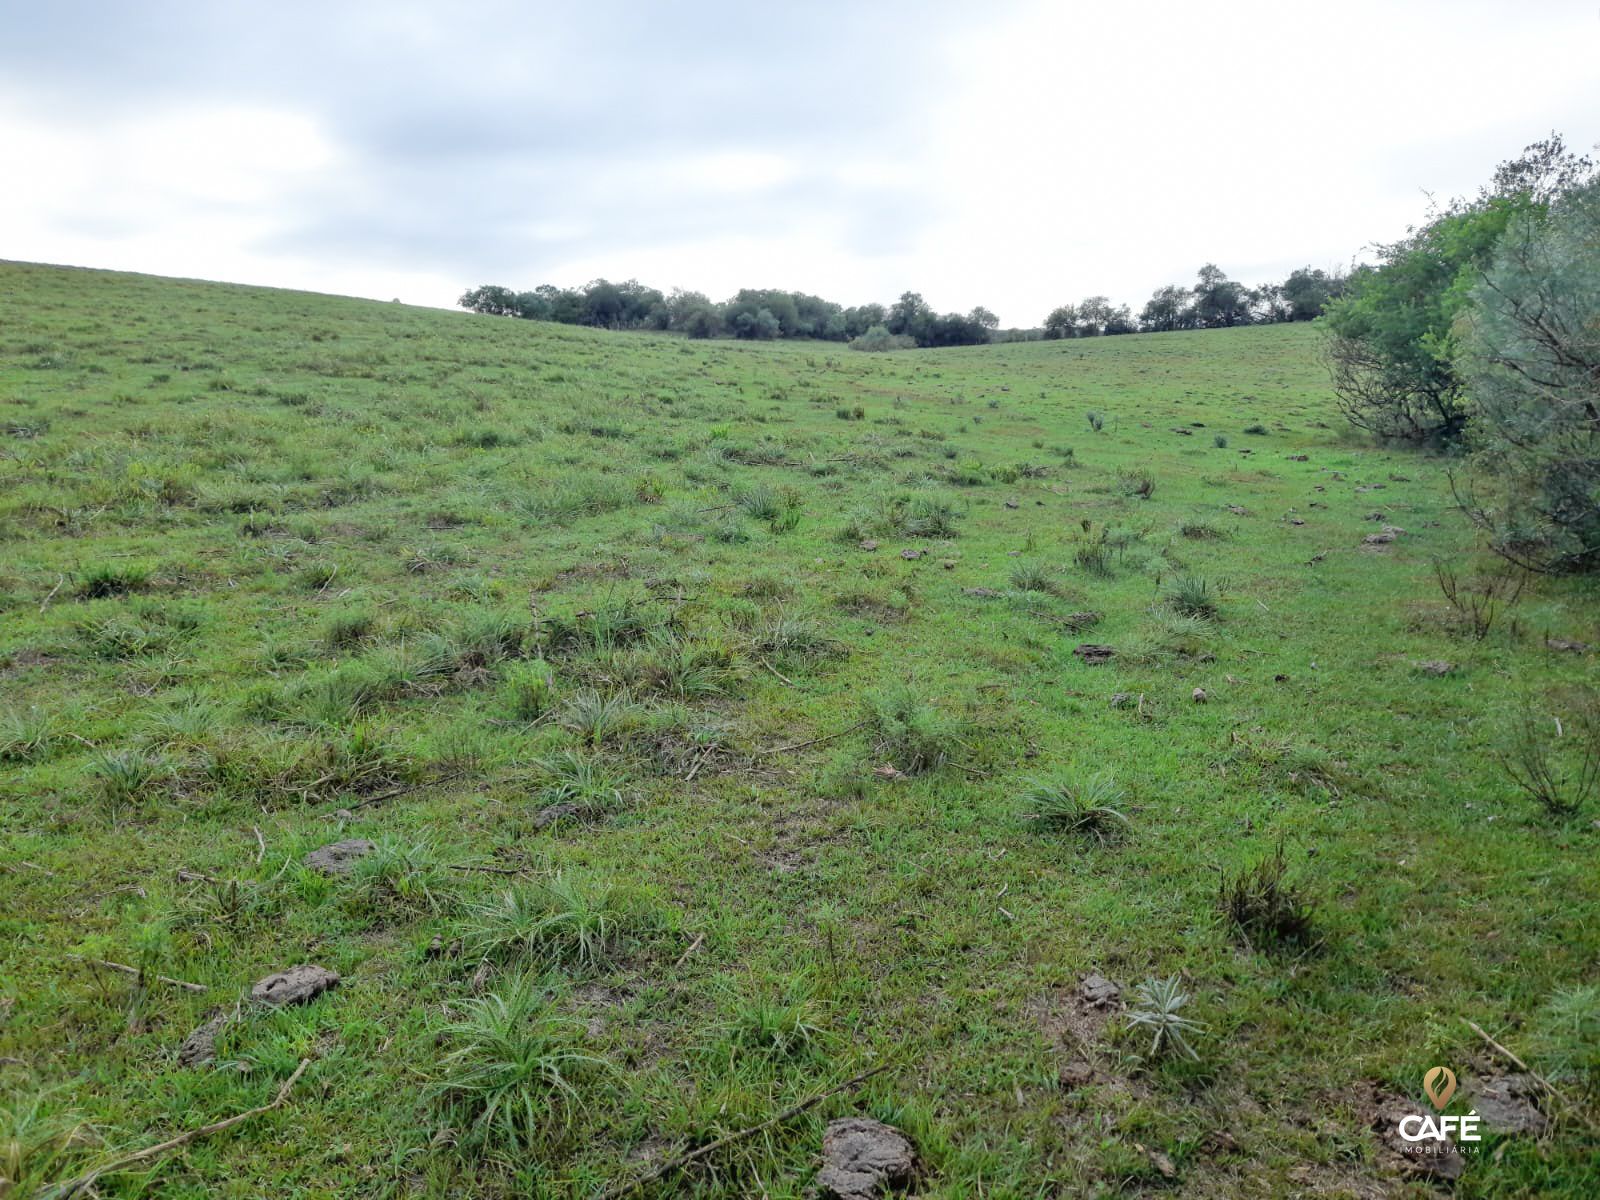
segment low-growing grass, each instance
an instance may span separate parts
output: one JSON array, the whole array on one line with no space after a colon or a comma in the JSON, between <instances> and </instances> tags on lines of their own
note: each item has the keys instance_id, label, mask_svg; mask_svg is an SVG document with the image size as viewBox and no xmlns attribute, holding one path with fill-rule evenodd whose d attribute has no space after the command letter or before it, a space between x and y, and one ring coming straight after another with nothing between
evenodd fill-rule
<instances>
[{"instance_id":1,"label":"low-growing grass","mask_svg":"<svg viewBox=\"0 0 1600 1200\"><path fill-rule=\"evenodd\" d=\"M1600 959L1600 886L1583 720L1600 612L1582 579L1502 581L1453 505L1446 462L1360 442L1338 420L1311 330L1301 325L874 354L801 343L687 342L254 289L0 263L0 1121L0 1164L18 1195L270 1100L303 1058L312 1062L282 1108L96 1185L102 1195L594 1195L882 1063L889 1069L653 1184L656 1194L799 1196L812 1185L827 1120L870 1113L914 1137L927 1195L1422 1194L1379 1146L1363 1096L1422 1106L1421 1073L1444 1063L1469 1087L1494 1068L1462 1018L1477 1022L1572 1099L1548 1137L1495 1137L1454 1186L1460 1197L1595 1195L1600 1146L1585 1130L1600 1094L1592 963ZM338 970L341 985L303 1007L233 1009L264 974L307 961ZM177 1046L216 1010L230 1015L213 1067L183 1066ZM322 876L302 856L345 838L377 845L346 876ZM1127 1012L1074 1007L1091 972L1117 983Z\"/></svg>"}]
</instances>

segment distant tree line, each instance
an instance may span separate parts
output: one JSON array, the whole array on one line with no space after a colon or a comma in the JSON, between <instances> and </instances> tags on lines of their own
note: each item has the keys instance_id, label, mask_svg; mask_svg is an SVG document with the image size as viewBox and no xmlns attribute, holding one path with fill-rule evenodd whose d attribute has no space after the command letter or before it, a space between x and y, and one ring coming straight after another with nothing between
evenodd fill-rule
<instances>
[{"instance_id":1,"label":"distant tree line","mask_svg":"<svg viewBox=\"0 0 1600 1200\"><path fill-rule=\"evenodd\" d=\"M1092 296L1077 304L1058 307L1045 318L1043 336L1050 339L1232 327L1243 325L1313 320L1344 291L1345 276L1307 267L1293 271L1284 282L1252 288L1233 280L1213 263L1200 268L1195 285L1170 284L1157 289L1135 319L1127 305L1113 306L1105 296Z\"/></svg>"},{"instance_id":2,"label":"distant tree line","mask_svg":"<svg viewBox=\"0 0 1600 1200\"><path fill-rule=\"evenodd\" d=\"M693 338L732 337L751 340L812 339L844 342L863 350L935 347L1224 327L1248 324L1312 319L1343 290L1344 278L1308 267L1294 272L1282 283L1249 288L1232 280L1211 263L1202 268L1195 286L1170 285L1156 291L1136 321L1126 305L1114 306L1101 295L1052 310L1042 327L1000 330L997 316L981 305L966 313L936 313L918 292L906 292L891 306L872 303L848 308L810 294L773 289L743 289L727 301L715 302L700 292L675 289L667 294L633 280L617 283L599 278L578 289L543 285L526 292L492 284L468 290L458 304L479 313L610 329L671 331Z\"/></svg>"},{"instance_id":3,"label":"distant tree line","mask_svg":"<svg viewBox=\"0 0 1600 1200\"><path fill-rule=\"evenodd\" d=\"M849 308L810 294L773 289L744 289L720 304L699 292L676 289L668 294L631 280L619 284L600 278L578 289L545 285L523 292L494 284L466 291L458 303L473 312L618 330L640 329L678 332L692 338L732 337L751 340L808 339L866 343L861 348L933 347L989 343L999 324L993 313L979 306L967 314L937 314L918 293L906 292L892 307L874 303Z\"/></svg>"}]
</instances>

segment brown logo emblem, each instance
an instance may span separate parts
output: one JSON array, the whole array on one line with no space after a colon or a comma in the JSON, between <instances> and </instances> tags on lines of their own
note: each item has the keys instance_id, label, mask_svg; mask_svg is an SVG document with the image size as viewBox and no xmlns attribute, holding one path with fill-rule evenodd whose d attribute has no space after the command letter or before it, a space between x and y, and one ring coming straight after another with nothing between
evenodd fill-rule
<instances>
[{"instance_id":1,"label":"brown logo emblem","mask_svg":"<svg viewBox=\"0 0 1600 1200\"><path fill-rule=\"evenodd\" d=\"M1457 1088L1457 1079L1453 1071L1446 1067L1436 1066L1425 1073L1423 1084L1423 1090L1436 1110L1443 1110L1453 1096Z\"/></svg>"}]
</instances>

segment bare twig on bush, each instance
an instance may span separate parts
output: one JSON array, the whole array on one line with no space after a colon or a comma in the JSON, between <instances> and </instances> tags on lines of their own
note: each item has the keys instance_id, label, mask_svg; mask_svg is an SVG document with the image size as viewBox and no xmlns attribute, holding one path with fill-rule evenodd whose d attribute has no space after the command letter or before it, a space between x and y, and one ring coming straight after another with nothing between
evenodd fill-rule
<instances>
[{"instance_id":1,"label":"bare twig on bush","mask_svg":"<svg viewBox=\"0 0 1600 1200\"><path fill-rule=\"evenodd\" d=\"M1553 816L1570 817L1584 808L1600 786L1600 717L1595 696L1588 695L1576 716L1570 736L1559 721L1551 720L1556 736L1550 737L1543 730L1544 720L1529 706L1525 706L1510 743L1498 758L1509 779ZM1568 735L1578 742L1576 762L1564 762L1556 747L1557 741Z\"/></svg>"},{"instance_id":2,"label":"bare twig on bush","mask_svg":"<svg viewBox=\"0 0 1600 1200\"><path fill-rule=\"evenodd\" d=\"M1488 635L1501 611L1516 605L1527 582L1528 572L1512 564L1497 572L1464 580L1441 560L1434 560L1435 574L1442 594L1477 640L1483 640Z\"/></svg>"}]
</instances>

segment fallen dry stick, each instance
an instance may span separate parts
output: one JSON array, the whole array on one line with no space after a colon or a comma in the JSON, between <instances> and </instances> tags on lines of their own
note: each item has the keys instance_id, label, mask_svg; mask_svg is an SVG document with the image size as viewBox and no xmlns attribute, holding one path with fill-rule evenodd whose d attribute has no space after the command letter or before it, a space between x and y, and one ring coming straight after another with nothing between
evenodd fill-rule
<instances>
[{"instance_id":1,"label":"fallen dry stick","mask_svg":"<svg viewBox=\"0 0 1600 1200\"><path fill-rule=\"evenodd\" d=\"M895 1063L884 1063L833 1087L817 1093L761 1123L734 1132L685 1154L675 1157L657 1168L632 1180L614 1185L597 1196L595 1200L616 1200L664 1176L703 1158L730 1144L754 1135L790 1119L832 1095L855 1088L868 1079L890 1068Z\"/></svg>"},{"instance_id":2,"label":"fallen dry stick","mask_svg":"<svg viewBox=\"0 0 1600 1200\"><path fill-rule=\"evenodd\" d=\"M95 1168L61 1186L54 1194L59 1200L63 1200L89 1188L101 1177L146 1162L205 1137L224 1131L284 1105L293 1087L307 1069L311 1061L308 1057L301 1060L296 1069L280 1088L274 1099L269 1103L211 1124L187 1131L159 1144L150 1146Z\"/></svg>"},{"instance_id":3,"label":"fallen dry stick","mask_svg":"<svg viewBox=\"0 0 1600 1200\"><path fill-rule=\"evenodd\" d=\"M690 945L677 960L674 965L675 968L680 967L687 961L704 942L705 935L702 933L696 936Z\"/></svg>"},{"instance_id":4,"label":"fallen dry stick","mask_svg":"<svg viewBox=\"0 0 1600 1200\"><path fill-rule=\"evenodd\" d=\"M757 752L766 755L773 755L803 748L840 737L855 731L867 724L867 720L863 719L850 726L830 734L823 735L798 743L759 751Z\"/></svg>"},{"instance_id":5,"label":"fallen dry stick","mask_svg":"<svg viewBox=\"0 0 1600 1200\"><path fill-rule=\"evenodd\" d=\"M692 782L701 767L716 747L714 743L712 745L708 745L693 764L685 777L685 782Z\"/></svg>"},{"instance_id":6,"label":"fallen dry stick","mask_svg":"<svg viewBox=\"0 0 1600 1200\"><path fill-rule=\"evenodd\" d=\"M134 977L141 977L142 973L139 969L127 964L102 959L68 955L88 964ZM148 977L162 983L196 993L206 993L208 986L151 973Z\"/></svg>"},{"instance_id":7,"label":"fallen dry stick","mask_svg":"<svg viewBox=\"0 0 1600 1200\"><path fill-rule=\"evenodd\" d=\"M787 685L793 687L797 686L794 682L779 672L764 658L758 658L759 662L778 679Z\"/></svg>"},{"instance_id":8,"label":"fallen dry stick","mask_svg":"<svg viewBox=\"0 0 1600 1200\"><path fill-rule=\"evenodd\" d=\"M44 599L39 608L40 613L45 612L49 604L64 585L66 581L66 576L58 573L58 579L55 585Z\"/></svg>"},{"instance_id":9,"label":"fallen dry stick","mask_svg":"<svg viewBox=\"0 0 1600 1200\"><path fill-rule=\"evenodd\" d=\"M354 803L339 805L335 811L354 811L430 787L452 781L465 773L463 770L454 770L431 779L403 785L365 798Z\"/></svg>"},{"instance_id":10,"label":"fallen dry stick","mask_svg":"<svg viewBox=\"0 0 1600 1200\"><path fill-rule=\"evenodd\" d=\"M1542 1087L1592 1130L1600 1131L1592 1119L1587 1116L1584 1111L1546 1079L1531 1068L1517 1055L1492 1037L1481 1027L1469 1019L1464 1019L1464 1023L1484 1040L1487 1045L1522 1071Z\"/></svg>"}]
</instances>

